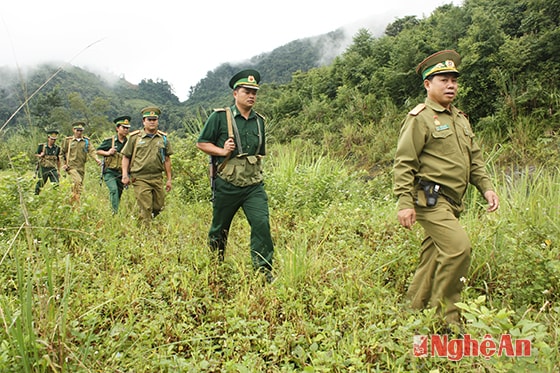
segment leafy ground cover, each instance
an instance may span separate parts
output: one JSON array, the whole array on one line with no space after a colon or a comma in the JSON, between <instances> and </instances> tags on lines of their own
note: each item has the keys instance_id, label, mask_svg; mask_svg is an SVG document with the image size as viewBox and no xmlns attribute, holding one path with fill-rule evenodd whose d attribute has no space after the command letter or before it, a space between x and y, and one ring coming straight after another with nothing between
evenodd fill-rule
<instances>
[{"instance_id":1,"label":"leafy ground cover","mask_svg":"<svg viewBox=\"0 0 560 373\"><path fill-rule=\"evenodd\" d=\"M34 181L24 156L10 159L13 169L0 173L0 371L27 372L158 372L162 371L209 372L463 372L556 371L560 370L559 341L560 216L560 178L557 167L519 169L515 172L491 168L503 203L498 213L487 215L480 197L470 189L462 221L474 242L473 261L461 305L465 319L464 332L481 341L506 335L531 341L530 356L519 357L491 354L454 359L438 356L415 357L413 347L415 335L442 335L441 322L432 310L412 311L402 298L417 262L421 227L408 231L398 228L389 168L373 177L298 141L288 145L270 147L265 166L275 244L275 283L266 284L252 272L249 259L249 228L241 213L234 221L224 264L214 262L206 247L206 235L211 215L210 194L206 172L206 159L186 141L174 157L175 188L167 197L167 207L148 230L136 224L132 190L125 191L119 215L111 216L106 187L98 185L97 170L90 165L82 203L75 208L68 204L69 180L64 178L56 190L49 183L38 197L33 195Z\"/></svg>"}]
</instances>

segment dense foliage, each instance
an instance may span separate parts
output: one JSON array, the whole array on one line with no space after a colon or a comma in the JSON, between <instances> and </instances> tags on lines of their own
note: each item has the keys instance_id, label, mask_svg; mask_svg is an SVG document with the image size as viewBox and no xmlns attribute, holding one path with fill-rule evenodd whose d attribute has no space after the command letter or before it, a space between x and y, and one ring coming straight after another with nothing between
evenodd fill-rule
<instances>
[{"instance_id":1,"label":"dense foliage","mask_svg":"<svg viewBox=\"0 0 560 373\"><path fill-rule=\"evenodd\" d=\"M0 351L0 372L319 372L508 372L527 371L550 372L560 369L559 342L560 215L559 170L525 169L514 175L492 173L500 195L504 197L499 213L486 214L477 191L469 190L463 221L476 248L460 306L467 321L463 331L479 342L509 334L514 339L532 340L530 356L500 356L496 353L461 357L458 362L444 356L414 357L413 352L414 335L443 335L442 324L433 310L413 311L402 298L417 262L422 230L418 225L411 231L400 229L396 220L389 173L369 180L365 171L356 171L302 140L271 146L265 164L275 246L275 283L267 285L252 271L249 255L249 227L241 214L233 222L224 264L215 263L207 250L206 237L211 215L210 192L206 172L207 158L192 145L193 139L170 138L178 152L172 157L175 171L174 188L167 196L167 207L148 230L137 224L133 192L125 190L119 214L112 217L106 187L98 185L97 169L88 163L85 190L80 207L69 204L71 182L65 177L57 190L48 184L39 196L32 195L36 179L25 168L25 156L11 158L12 170L0 173Z\"/></svg>"},{"instance_id":2,"label":"dense foliage","mask_svg":"<svg viewBox=\"0 0 560 373\"><path fill-rule=\"evenodd\" d=\"M405 17L388 25L384 37L373 37L365 28L356 34L351 45L330 63L307 68L317 53L303 40L272 52L275 64L264 54L252 60L268 79L259 92L258 111L266 115L269 146L265 166L273 235L276 246L275 283L267 286L252 274L248 253L249 227L241 216L233 222L225 264L214 264L206 248L206 235L211 216L206 156L194 147L195 137L210 108L231 103L226 83L236 67L226 63L208 74L191 92L192 101L178 102L168 82L147 80L136 86L121 79L111 83L80 69L43 66L25 76L0 69L0 116L3 124L45 81L51 79L0 132L0 371L53 372L73 371L344 372L464 372L559 371L560 209L559 150L560 0L466 0L462 6L443 5L427 18ZM403 114L425 97L420 79L414 72L415 65L428 54L443 48L455 48L463 57L458 106L470 115L503 204L497 213L488 215L476 190L469 188L462 220L474 245L473 260L460 305L466 321L464 331L479 340L505 334L532 341L531 357L488 356L466 357L455 363L444 358L412 356L413 336L443 333L433 310L411 311L402 298L417 262L422 231L417 225L411 232L398 228L391 188L391 163ZM149 231L136 225L133 193L126 190L119 215L111 217L106 188L99 185L98 169L88 163L84 196L79 206L69 205L70 181L65 177L57 190L49 183L38 197L34 195L33 161L37 143L44 141L43 128L54 126L69 134L71 121L85 118L94 143L112 131L111 118L129 112L138 127L140 108L153 103L164 108L161 124L173 143L174 190L167 196L167 207ZM300 55L302 66L294 68Z\"/></svg>"},{"instance_id":3,"label":"dense foliage","mask_svg":"<svg viewBox=\"0 0 560 373\"><path fill-rule=\"evenodd\" d=\"M277 132L276 141L286 142L299 135L322 141L322 133L338 129L338 134L346 125L359 126L373 125L385 115L388 103L404 113L422 97L423 91L420 79L414 72L415 65L427 55L437 50L447 48L456 49L462 56L461 90L458 104L470 117L476 130L483 130L494 134L502 141L508 141L519 117L529 117L542 126L542 135L558 131L560 94L558 90L558 78L560 74L560 0L520 0L510 1L466 0L462 6L444 5L436 9L429 17L421 19L411 16L398 19L386 27L385 35L378 37L363 29L356 34L352 44L341 54L336 54L344 44L345 36L342 30L317 37L297 40L276 49L248 59L242 67L254 67L261 71L267 89L262 91L259 110L274 122L282 123L282 129ZM210 109L231 103L227 82L232 73L241 67L226 62L212 70L193 87L186 102L180 104L169 82L146 80L135 86L120 78L110 84L99 76L74 68L57 68L46 65L24 75L5 69L0 70L3 85L0 91L0 118L7 119L21 103L54 73L55 77L30 100L24 110L12 120L11 127L44 127L57 122L66 129L72 119L87 119L91 124L90 134L100 131L110 118L128 111L137 121L139 107L148 103L163 106L165 130L183 135L192 130L192 123L205 118Z\"/></svg>"}]
</instances>

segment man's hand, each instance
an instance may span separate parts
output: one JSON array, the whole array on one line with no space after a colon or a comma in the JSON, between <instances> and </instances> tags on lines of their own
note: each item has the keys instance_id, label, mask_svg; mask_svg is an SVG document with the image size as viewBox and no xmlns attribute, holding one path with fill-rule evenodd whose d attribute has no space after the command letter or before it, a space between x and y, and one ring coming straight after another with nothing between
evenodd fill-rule
<instances>
[{"instance_id":1,"label":"man's hand","mask_svg":"<svg viewBox=\"0 0 560 373\"><path fill-rule=\"evenodd\" d=\"M495 192L490 190L484 193L484 196L488 203L489 207L487 208L487 212L492 212L496 211L499 207L499 200L498 196Z\"/></svg>"},{"instance_id":2,"label":"man's hand","mask_svg":"<svg viewBox=\"0 0 560 373\"><path fill-rule=\"evenodd\" d=\"M397 215L399 222L404 228L409 229L413 226L416 221L416 214L414 209L413 208L410 208L406 209L399 210Z\"/></svg>"},{"instance_id":3,"label":"man's hand","mask_svg":"<svg viewBox=\"0 0 560 373\"><path fill-rule=\"evenodd\" d=\"M235 143L233 138L228 138L224 144L224 146L223 148L225 152L226 153L222 155L224 156L226 156L228 155L233 151L235 150Z\"/></svg>"}]
</instances>

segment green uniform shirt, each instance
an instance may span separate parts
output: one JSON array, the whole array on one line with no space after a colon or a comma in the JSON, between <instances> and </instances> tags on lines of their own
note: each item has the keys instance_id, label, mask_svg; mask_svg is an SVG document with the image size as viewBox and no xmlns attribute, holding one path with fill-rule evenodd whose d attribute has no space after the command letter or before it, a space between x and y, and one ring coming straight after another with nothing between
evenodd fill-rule
<instances>
[{"instance_id":1,"label":"green uniform shirt","mask_svg":"<svg viewBox=\"0 0 560 373\"><path fill-rule=\"evenodd\" d=\"M121 150L121 154L131 159L130 170L131 177L146 179L161 178L161 174L165 171L164 165L165 157L173 154L172 148L167 138L167 135L160 131L155 134L148 134L143 130L139 130L130 134L129 139Z\"/></svg>"},{"instance_id":2,"label":"green uniform shirt","mask_svg":"<svg viewBox=\"0 0 560 373\"><path fill-rule=\"evenodd\" d=\"M118 137L119 136L115 135L105 139L97 148L97 150L109 151L111 148L115 147L117 151L116 153L110 156L105 156L104 165L105 170L109 169L120 170L122 167L122 155L120 153L127 141L127 138L125 137L123 142L119 141Z\"/></svg>"},{"instance_id":3,"label":"green uniform shirt","mask_svg":"<svg viewBox=\"0 0 560 373\"><path fill-rule=\"evenodd\" d=\"M492 183L485 170L485 166L480 149L474 139L474 135L469 122L464 113L452 106L450 112L437 103L427 98L425 102L425 108L415 115L411 112L405 119L399 137L395 159L394 170L394 192L398 199L398 209L414 208L414 200L416 185L419 179L440 184L443 188L443 194L460 204L468 184L473 184L482 193L493 189Z\"/></svg>"},{"instance_id":4,"label":"green uniform shirt","mask_svg":"<svg viewBox=\"0 0 560 373\"><path fill-rule=\"evenodd\" d=\"M51 148L48 144L44 143L45 144L39 144L37 151L37 154L40 154L44 152L44 156L39 159L39 165L44 168L58 168L58 164L60 152L60 147L57 145L53 145Z\"/></svg>"},{"instance_id":5,"label":"green uniform shirt","mask_svg":"<svg viewBox=\"0 0 560 373\"><path fill-rule=\"evenodd\" d=\"M236 147L235 151L231 154L231 159L240 154L240 150L249 155L257 155L257 150L259 155L265 155L265 135L264 120L262 116L252 109L246 120L239 112L235 105L231 106L232 114L238 129L239 137L241 144L238 144L238 139L235 137ZM226 110L217 110L210 115L203 128L197 141L203 143L211 143L219 147L223 147L225 142L228 138L228 131ZM217 157L220 164L225 157Z\"/></svg>"},{"instance_id":6,"label":"green uniform shirt","mask_svg":"<svg viewBox=\"0 0 560 373\"><path fill-rule=\"evenodd\" d=\"M85 164L87 160L88 155L95 159L95 152L94 148L91 144L89 138L85 137L78 139L70 136L65 139L64 144L62 150L62 154L69 168L77 170L82 173L86 172L85 171Z\"/></svg>"}]
</instances>

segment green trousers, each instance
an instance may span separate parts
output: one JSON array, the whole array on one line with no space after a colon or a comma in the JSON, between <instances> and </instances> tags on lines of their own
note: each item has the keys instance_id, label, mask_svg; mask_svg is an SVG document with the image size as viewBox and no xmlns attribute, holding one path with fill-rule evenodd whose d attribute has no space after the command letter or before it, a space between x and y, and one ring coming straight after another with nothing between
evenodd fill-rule
<instances>
[{"instance_id":1,"label":"green trousers","mask_svg":"<svg viewBox=\"0 0 560 373\"><path fill-rule=\"evenodd\" d=\"M425 232L425 237L421 246L420 261L412 280L407 295L411 302L412 307L420 309L427 307L436 307L441 311L447 322L452 323L458 323L460 319L459 309L453 304L459 302L464 279L466 278L470 262L471 246L469 238L466 232L459 222L460 208L451 204L441 195L435 207L416 207L416 219L422 226Z\"/></svg>"},{"instance_id":2,"label":"green trousers","mask_svg":"<svg viewBox=\"0 0 560 373\"><path fill-rule=\"evenodd\" d=\"M118 213L118 209L124 186L122 182L122 173L118 170L110 169L106 169L103 175L103 178L109 190L109 197L112 209L113 214Z\"/></svg>"},{"instance_id":3,"label":"green trousers","mask_svg":"<svg viewBox=\"0 0 560 373\"><path fill-rule=\"evenodd\" d=\"M215 191L213 203L213 217L208 237L211 249L217 251L219 257L223 259L230 227L235 214L241 208L244 212L251 229L251 237L250 241L252 262L255 269L267 271L272 270L273 252L273 244L270 231L268 199L263 183L244 187L238 187L217 177L215 181Z\"/></svg>"},{"instance_id":4,"label":"green trousers","mask_svg":"<svg viewBox=\"0 0 560 373\"><path fill-rule=\"evenodd\" d=\"M163 180L161 177L156 179L134 179L133 186L135 196L139 210L139 218L141 222L148 223L156 216L160 213L164 206L165 200L165 193Z\"/></svg>"},{"instance_id":5,"label":"green trousers","mask_svg":"<svg viewBox=\"0 0 560 373\"><path fill-rule=\"evenodd\" d=\"M44 167L40 167L38 176L39 180L36 185L35 190L35 194L39 194L42 188L45 184L47 180L50 180L52 184L58 185L59 181L59 176L58 172L56 168Z\"/></svg>"}]
</instances>

